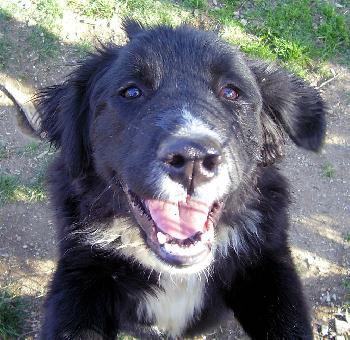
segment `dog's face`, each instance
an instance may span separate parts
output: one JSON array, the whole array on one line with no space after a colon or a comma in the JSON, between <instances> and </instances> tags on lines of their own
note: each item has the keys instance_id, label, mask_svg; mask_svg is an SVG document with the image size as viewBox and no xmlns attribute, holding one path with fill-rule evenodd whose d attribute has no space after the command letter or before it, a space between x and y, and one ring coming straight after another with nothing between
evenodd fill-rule
<instances>
[{"instance_id":1,"label":"dog's face","mask_svg":"<svg viewBox=\"0 0 350 340\"><path fill-rule=\"evenodd\" d=\"M98 175L110 183L120 184L129 203L131 213L137 223L137 241L143 244L156 260L163 264L180 268L203 268L211 262L216 235L219 233L221 215L225 208L225 204L243 185L251 180L257 167L270 163L280 155L282 126L297 144L309 149L317 149L321 143L324 127L322 102L317 93L302 82L277 69L270 69L263 64L249 61L240 53L220 40L213 34L184 27L176 29L162 27L146 30L130 22L126 28L130 38L128 45L107 49L80 68L73 82L60 90L64 91L73 84L77 93L80 88L81 106L72 126L62 130L49 119L43 119L43 127L65 153L82 153L79 172L84 168L84 162L89 161ZM78 100L76 93L60 97L69 102ZM71 140L71 147L65 146L65 139ZM70 105L61 103L61 108ZM66 125L68 117L62 119Z\"/></svg>"},{"instance_id":2,"label":"dog's face","mask_svg":"<svg viewBox=\"0 0 350 340\"><path fill-rule=\"evenodd\" d=\"M261 108L261 95L253 75L238 53L219 42L215 36L183 29L175 32L171 29L158 29L151 31L140 31L121 52L108 71L99 81L104 91L96 101L96 107L91 125L91 142L94 153L94 160L99 172L108 179L116 177L122 185L136 219L144 232L147 244L161 259L174 265L189 266L203 261L210 253L214 235L214 229L224 205L226 195L235 191L244 178L260 160L260 152L263 142L261 126L257 125Z\"/></svg>"}]
</instances>

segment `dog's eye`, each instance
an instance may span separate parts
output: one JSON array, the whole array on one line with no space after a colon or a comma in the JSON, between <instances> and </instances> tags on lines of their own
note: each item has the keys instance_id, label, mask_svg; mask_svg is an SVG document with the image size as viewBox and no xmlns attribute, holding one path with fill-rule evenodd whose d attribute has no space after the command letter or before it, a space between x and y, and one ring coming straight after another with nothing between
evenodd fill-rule
<instances>
[{"instance_id":1,"label":"dog's eye","mask_svg":"<svg viewBox=\"0 0 350 340\"><path fill-rule=\"evenodd\" d=\"M224 86L226 87L222 87L219 93L219 96L227 100L233 101L237 99L239 95L237 91L231 86Z\"/></svg>"},{"instance_id":2,"label":"dog's eye","mask_svg":"<svg viewBox=\"0 0 350 340\"><path fill-rule=\"evenodd\" d=\"M121 96L130 99L134 99L140 97L142 94L141 90L135 86L131 86L127 88L122 90L120 93Z\"/></svg>"}]
</instances>

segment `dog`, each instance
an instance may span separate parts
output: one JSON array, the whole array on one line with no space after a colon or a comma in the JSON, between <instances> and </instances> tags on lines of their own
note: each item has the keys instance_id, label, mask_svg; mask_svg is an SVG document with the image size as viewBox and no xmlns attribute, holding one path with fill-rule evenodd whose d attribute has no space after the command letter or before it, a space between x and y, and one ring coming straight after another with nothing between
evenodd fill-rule
<instances>
[{"instance_id":1,"label":"dog","mask_svg":"<svg viewBox=\"0 0 350 340\"><path fill-rule=\"evenodd\" d=\"M174 28L165 26L147 27L128 19L123 25L129 41L123 47L112 44L102 47L79 64L63 84L42 89L36 96L36 105L41 118L41 130L60 151L48 172L49 191L56 217L59 243L59 258L45 303L41 339L87 339L97 337L113 340L121 331L146 339L167 338L172 339L201 334L234 316L252 339L312 339L311 321L300 282L292 261L287 239L289 194L287 182L274 164L283 156L283 144L287 135L300 148L318 151L324 139L326 106L317 90L278 66L251 59L219 38L216 34L185 26Z\"/></svg>"}]
</instances>

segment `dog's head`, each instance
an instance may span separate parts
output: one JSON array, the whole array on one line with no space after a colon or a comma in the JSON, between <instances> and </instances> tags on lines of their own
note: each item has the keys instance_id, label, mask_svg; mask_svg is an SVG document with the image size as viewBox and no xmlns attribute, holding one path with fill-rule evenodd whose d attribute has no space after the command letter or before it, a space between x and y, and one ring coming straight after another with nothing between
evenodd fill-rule
<instances>
[{"instance_id":1,"label":"dog's head","mask_svg":"<svg viewBox=\"0 0 350 340\"><path fill-rule=\"evenodd\" d=\"M258 167L267 166L281 155L282 131L286 132L297 145L310 150L317 150L322 143L325 127L323 103L317 91L285 71L258 61L252 61L213 34L186 27L173 28L161 27L145 29L132 21L124 25L130 41L124 46L110 46L89 57L69 78L65 84L42 91L37 104L42 115L42 129L48 133L49 139L61 148L65 163L72 179L80 176L92 168L100 178L117 183L123 188L143 241L159 261L179 268L206 265L210 262L217 226L228 197L236 194L240 187L250 180Z\"/></svg>"}]
</instances>

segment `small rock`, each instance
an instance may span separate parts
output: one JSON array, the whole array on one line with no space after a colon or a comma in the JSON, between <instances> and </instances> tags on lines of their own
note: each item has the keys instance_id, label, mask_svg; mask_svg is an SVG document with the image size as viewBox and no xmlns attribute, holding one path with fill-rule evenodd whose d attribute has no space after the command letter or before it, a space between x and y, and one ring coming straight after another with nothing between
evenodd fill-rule
<instances>
[{"instance_id":1,"label":"small rock","mask_svg":"<svg viewBox=\"0 0 350 340\"><path fill-rule=\"evenodd\" d=\"M212 1L214 6L217 6L218 2L217 4L217 0L214 0Z\"/></svg>"},{"instance_id":2,"label":"small rock","mask_svg":"<svg viewBox=\"0 0 350 340\"><path fill-rule=\"evenodd\" d=\"M22 247L23 249L27 249L28 247L25 243Z\"/></svg>"},{"instance_id":3,"label":"small rock","mask_svg":"<svg viewBox=\"0 0 350 340\"><path fill-rule=\"evenodd\" d=\"M331 297L329 291L327 291L326 294L325 301L328 303L332 302L331 301Z\"/></svg>"},{"instance_id":4,"label":"small rock","mask_svg":"<svg viewBox=\"0 0 350 340\"><path fill-rule=\"evenodd\" d=\"M246 26L248 22L246 19L241 19L240 21L243 26Z\"/></svg>"}]
</instances>

